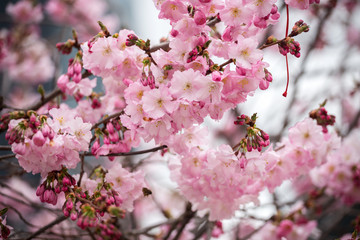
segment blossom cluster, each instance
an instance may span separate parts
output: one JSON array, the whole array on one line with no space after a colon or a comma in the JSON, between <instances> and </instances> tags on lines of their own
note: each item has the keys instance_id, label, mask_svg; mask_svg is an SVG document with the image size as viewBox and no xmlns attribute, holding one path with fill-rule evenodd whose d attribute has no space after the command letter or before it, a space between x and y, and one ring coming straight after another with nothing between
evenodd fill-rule
<instances>
[{"instance_id":1,"label":"blossom cluster","mask_svg":"<svg viewBox=\"0 0 360 240\"><path fill-rule=\"evenodd\" d=\"M79 152L87 150L92 136L91 131L91 124L83 122L81 118L77 117L62 109L54 109L49 110L50 117L40 116L33 112L29 112L29 119L24 119L10 120L9 127L6 137L9 142L12 146L12 151L15 153L20 165L28 172L32 172L33 174L40 173L45 178L48 172L55 170L59 170L64 166L71 168L75 168L80 159Z\"/></svg>"},{"instance_id":2,"label":"blossom cluster","mask_svg":"<svg viewBox=\"0 0 360 240\"><path fill-rule=\"evenodd\" d=\"M210 219L222 219L231 217L239 205L251 202L257 202L258 194L266 188L271 192L286 180L290 180L307 173L314 168L326 162L328 158L340 145L340 139L336 134L323 133L322 129L314 120L307 118L289 129L289 139L284 140L275 148L270 147L265 152L254 151L238 154L229 145L222 145L215 149L209 148L202 138L204 134L197 130L188 130L176 137L169 143L169 147L179 154L172 156L169 166L172 172L172 177L177 183L181 191L188 200L193 203L193 208L199 210L210 210ZM178 145L179 141L185 145Z\"/></svg>"},{"instance_id":3,"label":"blossom cluster","mask_svg":"<svg viewBox=\"0 0 360 240\"><path fill-rule=\"evenodd\" d=\"M136 37L132 31L123 30L113 36L97 37L82 45L83 55L83 67L92 73L103 78L106 92L101 99L101 104L106 105L109 112L124 109L126 114L120 117L122 124L134 135L138 135L146 141L154 139L156 143L164 143L169 136L175 134L183 128L188 128L195 124L201 124L207 115L214 119L220 119L225 111L246 100L247 96L257 89L261 85L262 89L266 89L271 79L266 68L267 64L262 59L263 53L257 49L258 44L257 35L264 29L253 24L256 17L263 17L273 12L275 1L266 1L259 5L254 2L250 2L245 6L228 1L224 4L214 0L210 3L194 1L165 1L155 3L160 12L159 17L171 20L172 29L169 39L169 52L161 49L154 51L150 49L148 43ZM219 65L214 62L214 57L234 60L236 69ZM221 20L229 27L219 32L215 30L217 34L208 25ZM268 21L273 24L277 21ZM192 6L189 11L187 6Z\"/></svg>"},{"instance_id":4,"label":"blossom cluster","mask_svg":"<svg viewBox=\"0 0 360 240\"><path fill-rule=\"evenodd\" d=\"M360 202L359 192L360 190L360 177L359 152L357 142L359 138L359 131L354 131L351 135L347 137L339 144L339 148L330 155L325 163L311 171L310 175L312 183L319 188L324 188L326 194L339 198L348 205L351 205Z\"/></svg>"}]
</instances>

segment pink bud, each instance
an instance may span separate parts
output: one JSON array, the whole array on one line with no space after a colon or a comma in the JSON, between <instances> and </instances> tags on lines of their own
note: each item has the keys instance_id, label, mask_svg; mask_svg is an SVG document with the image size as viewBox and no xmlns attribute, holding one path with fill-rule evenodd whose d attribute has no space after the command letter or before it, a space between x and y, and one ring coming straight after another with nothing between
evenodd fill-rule
<instances>
[{"instance_id":1,"label":"pink bud","mask_svg":"<svg viewBox=\"0 0 360 240\"><path fill-rule=\"evenodd\" d=\"M271 19L274 20L278 20L280 17L280 13L276 12L278 13L276 13L272 15L271 14Z\"/></svg>"},{"instance_id":2,"label":"pink bud","mask_svg":"<svg viewBox=\"0 0 360 240\"><path fill-rule=\"evenodd\" d=\"M245 76L246 74L246 69L241 67L236 67L236 72L241 76Z\"/></svg>"},{"instance_id":3,"label":"pink bud","mask_svg":"<svg viewBox=\"0 0 360 240\"><path fill-rule=\"evenodd\" d=\"M37 120L37 119L35 114L31 114L30 118L30 122L34 124Z\"/></svg>"},{"instance_id":4,"label":"pink bud","mask_svg":"<svg viewBox=\"0 0 360 240\"><path fill-rule=\"evenodd\" d=\"M176 30L174 29L172 29L170 33L171 35L171 36L175 37L180 33Z\"/></svg>"},{"instance_id":5,"label":"pink bud","mask_svg":"<svg viewBox=\"0 0 360 240\"><path fill-rule=\"evenodd\" d=\"M76 73L78 74L74 74L72 77L72 79L75 83L79 83L82 79L82 77L81 73Z\"/></svg>"},{"instance_id":6,"label":"pink bud","mask_svg":"<svg viewBox=\"0 0 360 240\"><path fill-rule=\"evenodd\" d=\"M48 189L44 191L43 198L44 202L46 202L50 203L50 200L52 200L52 191L49 189Z\"/></svg>"},{"instance_id":7,"label":"pink bud","mask_svg":"<svg viewBox=\"0 0 360 240\"><path fill-rule=\"evenodd\" d=\"M63 213L65 217L69 217L70 213L66 208L65 210L64 208Z\"/></svg>"},{"instance_id":8,"label":"pink bud","mask_svg":"<svg viewBox=\"0 0 360 240\"><path fill-rule=\"evenodd\" d=\"M260 18L257 16L255 16L254 21L254 25L259 28L265 28L267 27L267 23L265 18Z\"/></svg>"},{"instance_id":9,"label":"pink bud","mask_svg":"<svg viewBox=\"0 0 360 240\"><path fill-rule=\"evenodd\" d=\"M217 81L217 82L221 81L221 75L218 71L214 71L213 73L212 71L212 79L213 81Z\"/></svg>"},{"instance_id":10,"label":"pink bud","mask_svg":"<svg viewBox=\"0 0 360 240\"><path fill-rule=\"evenodd\" d=\"M70 179L65 176L62 181L62 183L64 186L71 185L71 183Z\"/></svg>"},{"instance_id":11,"label":"pink bud","mask_svg":"<svg viewBox=\"0 0 360 240\"><path fill-rule=\"evenodd\" d=\"M39 147L43 146L46 140L43 135L41 131L38 131L37 133L33 135L32 139L35 145Z\"/></svg>"},{"instance_id":12,"label":"pink bud","mask_svg":"<svg viewBox=\"0 0 360 240\"><path fill-rule=\"evenodd\" d=\"M61 191L61 189L59 185L55 186L55 190L54 188L55 193L59 194Z\"/></svg>"},{"instance_id":13,"label":"pink bud","mask_svg":"<svg viewBox=\"0 0 360 240\"><path fill-rule=\"evenodd\" d=\"M272 14L276 14L278 10L278 7L275 5L273 5L273 6L270 13Z\"/></svg>"},{"instance_id":14,"label":"pink bud","mask_svg":"<svg viewBox=\"0 0 360 240\"><path fill-rule=\"evenodd\" d=\"M153 75L151 70L149 70L148 77L148 83L150 88L153 89L155 88L155 79L154 75Z\"/></svg>"},{"instance_id":15,"label":"pink bud","mask_svg":"<svg viewBox=\"0 0 360 240\"><path fill-rule=\"evenodd\" d=\"M117 132L113 132L115 133L109 135L109 138L111 142L118 142L119 140L119 134Z\"/></svg>"},{"instance_id":16,"label":"pink bud","mask_svg":"<svg viewBox=\"0 0 360 240\"><path fill-rule=\"evenodd\" d=\"M209 3L213 0L199 0L200 3Z\"/></svg>"},{"instance_id":17,"label":"pink bud","mask_svg":"<svg viewBox=\"0 0 360 240\"><path fill-rule=\"evenodd\" d=\"M206 23L206 17L204 13L202 11L198 10L196 12L195 10L194 19L195 23L198 25L202 25Z\"/></svg>"},{"instance_id":18,"label":"pink bud","mask_svg":"<svg viewBox=\"0 0 360 240\"><path fill-rule=\"evenodd\" d=\"M36 193L37 196L41 196L44 192L45 191L45 187L44 184L42 184L37 188Z\"/></svg>"},{"instance_id":19,"label":"pink bud","mask_svg":"<svg viewBox=\"0 0 360 240\"><path fill-rule=\"evenodd\" d=\"M68 199L70 200L67 200L66 205L66 209L71 210L72 210L74 205L72 201L73 200Z\"/></svg>"},{"instance_id":20,"label":"pink bud","mask_svg":"<svg viewBox=\"0 0 360 240\"><path fill-rule=\"evenodd\" d=\"M276 234L278 238L286 237L288 234L292 232L293 227L294 223L291 221L287 219L286 219L282 221L281 222L276 231Z\"/></svg>"},{"instance_id":21,"label":"pink bud","mask_svg":"<svg viewBox=\"0 0 360 240\"><path fill-rule=\"evenodd\" d=\"M104 137L103 140L104 144L108 144L107 145L111 143L109 138L108 137Z\"/></svg>"},{"instance_id":22,"label":"pink bud","mask_svg":"<svg viewBox=\"0 0 360 240\"><path fill-rule=\"evenodd\" d=\"M74 73L79 74L81 74L82 67L80 63L79 62L75 62L74 65Z\"/></svg>"},{"instance_id":23,"label":"pink bud","mask_svg":"<svg viewBox=\"0 0 360 240\"><path fill-rule=\"evenodd\" d=\"M53 205L56 205L57 201L57 196L54 191L51 191L50 200L49 198L50 202L49 203Z\"/></svg>"},{"instance_id":24,"label":"pink bud","mask_svg":"<svg viewBox=\"0 0 360 240\"><path fill-rule=\"evenodd\" d=\"M60 76L57 81L57 85L59 89L63 92L65 92L67 88L66 86L69 81L69 77L66 75L64 74Z\"/></svg>"},{"instance_id":25,"label":"pink bud","mask_svg":"<svg viewBox=\"0 0 360 240\"><path fill-rule=\"evenodd\" d=\"M70 217L72 221L75 221L77 218L77 213L76 212L72 212Z\"/></svg>"},{"instance_id":26,"label":"pink bud","mask_svg":"<svg viewBox=\"0 0 360 240\"><path fill-rule=\"evenodd\" d=\"M259 88L262 90L266 90L269 86L269 82L265 80L261 80L259 84Z\"/></svg>"},{"instance_id":27,"label":"pink bud","mask_svg":"<svg viewBox=\"0 0 360 240\"><path fill-rule=\"evenodd\" d=\"M109 121L106 125L106 128L109 133L110 134L116 133L115 132L115 130L113 124L110 122Z\"/></svg>"},{"instance_id":28,"label":"pink bud","mask_svg":"<svg viewBox=\"0 0 360 240\"><path fill-rule=\"evenodd\" d=\"M41 130L42 134L45 138L49 135L50 131L50 127L46 124L44 124L43 128Z\"/></svg>"},{"instance_id":29,"label":"pink bud","mask_svg":"<svg viewBox=\"0 0 360 240\"><path fill-rule=\"evenodd\" d=\"M222 39L225 41L231 41L233 40L232 35L232 31L234 28L235 27L228 26L225 30L222 36Z\"/></svg>"},{"instance_id":30,"label":"pink bud","mask_svg":"<svg viewBox=\"0 0 360 240\"><path fill-rule=\"evenodd\" d=\"M97 150L100 148L100 143L99 139L96 141L95 141L91 149L91 153L94 155L96 155Z\"/></svg>"}]
</instances>

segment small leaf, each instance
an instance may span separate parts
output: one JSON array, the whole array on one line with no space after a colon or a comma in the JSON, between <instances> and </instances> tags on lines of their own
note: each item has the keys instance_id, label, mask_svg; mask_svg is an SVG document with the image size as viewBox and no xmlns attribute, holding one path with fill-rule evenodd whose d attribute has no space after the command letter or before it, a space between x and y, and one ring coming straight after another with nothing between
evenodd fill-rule
<instances>
[{"instance_id":1,"label":"small leaf","mask_svg":"<svg viewBox=\"0 0 360 240\"><path fill-rule=\"evenodd\" d=\"M8 208L3 208L5 209L0 210L0 216L3 216L5 213L6 215L6 213L8 210Z\"/></svg>"},{"instance_id":2,"label":"small leaf","mask_svg":"<svg viewBox=\"0 0 360 240\"><path fill-rule=\"evenodd\" d=\"M45 92L44 87L40 84L37 89L38 93L39 92L41 96L41 101L43 101L45 97Z\"/></svg>"}]
</instances>

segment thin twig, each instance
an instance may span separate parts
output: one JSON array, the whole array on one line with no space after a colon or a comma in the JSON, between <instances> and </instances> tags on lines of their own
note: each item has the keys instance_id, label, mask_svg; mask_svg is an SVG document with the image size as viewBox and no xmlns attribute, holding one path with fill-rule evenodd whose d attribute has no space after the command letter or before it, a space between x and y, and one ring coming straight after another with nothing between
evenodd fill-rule
<instances>
[{"instance_id":1,"label":"thin twig","mask_svg":"<svg viewBox=\"0 0 360 240\"><path fill-rule=\"evenodd\" d=\"M108 121L113 118L115 118L123 114L124 112L125 111L122 111L115 113L111 115L110 115L107 117L96 123L92 126L91 130L93 130L99 126L100 125L107 122Z\"/></svg>"},{"instance_id":2,"label":"thin twig","mask_svg":"<svg viewBox=\"0 0 360 240\"><path fill-rule=\"evenodd\" d=\"M44 99L32 105L25 110L37 110L48 102L50 101L61 94L62 94L61 90L57 88L55 88L52 92L45 97L44 98Z\"/></svg>"},{"instance_id":3,"label":"thin twig","mask_svg":"<svg viewBox=\"0 0 360 240\"><path fill-rule=\"evenodd\" d=\"M9 145L0 145L0 150L8 151L11 150L11 146Z\"/></svg>"},{"instance_id":4,"label":"thin twig","mask_svg":"<svg viewBox=\"0 0 360 240\"><path fill-rule=\"evenodd\" d=\"M360 110L359 110L354 118L350 124L348 128L347 132L345 136L346 136L357 126L360 119Z\"/></svg>"},{"instance_id":5,"label":"thin twig","mask_svg":"<svg viewBox=\"0 0 360 240\"><path fill-rule=\"evenodd\" d=\"M128 232L124 235L128 234L126 235L139 235L144 234L155 228L165 225L174 223L175 222L179 220L177 219L170 219L164 222L152 225L151 226L140 229L136 229Z\"/></svg>"},{"instance_id":6,"label":"thin twig","mask_svg":"<svg viewBox=\"0 0 360 240\"><path fill-rule=\"evenodd\" d=\"M173 240L178 240L182 234L186 226L195 215L197 213L193 211L192 212L191 207L192 207L190 203L188 203L186 207L186 212L184 213L182 221L180 226Z\"/></svg>"},{"instance_id":7,"label":"thin twig","mask_svg":"<svg viewBox=\"0 0 360 240\"><path fill-rule=\"evenodd\" d=\"M50 228L58 224L67 219L67 217L63 216L61 216L50 223L41 228L37 231L32 234L28 237L27 236L26 240L34 239L33 238L43 233Z\"/></svg>"},{"instance_id":8,"label":"thin twig","mask_svg":"<svg viewBox=\"0 0 360 240\"><path fill-rule=\"evenodd\" d=\"M166 145L163 145L149 149L138 151L129 152L121 153L112 153L105 155L98 155L102 157L117 156L127 156L138 155L153 152L167 148L167 146ZM90 152L86 152L85 151L84 156L92 156L94 155Z\"/></svg>"},{"instance_id":9,"label":"thin twig","mask_svg":"<svg viewBox=\"0 0 360 240\"><path fill-rule=\"evenodd\" d=\"M79 188L81 186L81 182L85 171L84 170L84 154L82 154L80 155L81 161L81 168L79 180L77 184Z\"/></svg>"},{"instance_id":10,"label":"thin twig","mask_svg":"<svg viewBox=\"0 0 360 240\"><path fill-rule=\"evenodd\" d=\"M0 160L6 159L13 158L17 155L15 154L6 154L8 155L4 155L0 156Z\"/></svg>"},{"instance_id":11,"label":"thin twig","mask_svg":"<svg viewBox=\"0 0 360 240\"><path fill-rule=\"evenodd\" d=\"M36 227L39 227L35 225L26 220L22 215L16 208L11 206L12 205L6 205L6 207L12 209L19 217L24 223L32 227L38 228Z\"/></svg>"}]
</instances>

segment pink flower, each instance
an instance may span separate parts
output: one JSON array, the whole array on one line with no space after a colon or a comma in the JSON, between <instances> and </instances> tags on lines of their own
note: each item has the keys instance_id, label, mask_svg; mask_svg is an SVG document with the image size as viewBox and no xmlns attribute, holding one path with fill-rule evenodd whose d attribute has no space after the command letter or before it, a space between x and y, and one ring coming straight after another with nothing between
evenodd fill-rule
<instances>
[{"instance_id":1,"label":"pink flower","mask_svg":"<svg viewBox=\"0 0 360 240\"><path fill-rule=\"evenodd\" d=\"M238 40L238 44L234 44L232 50L233 48L233 50L229 52L229 57L232 58L236 59L236 65L245 68L250 69L252 64L256 64L258 62L262 59L263 55L261 51L257 49L257 45L258 45L257 41L251 38L248 38L240 37L236 40Z\"/></svg>"},{"instance_id":2,"label":"pink flower","mask_svg":"<svg viewBox=\"0 0 360 240\"><path fill-rule=\"evenodd\" d=\"M175 22L179 20L184 17L185 14L187 14L187 7L179 0L165 0L161 5L160 13L159 14L159 18L161 19L166 18L164 19L168 19L172 22Z\"/></svg>"},{"instance_id":3,"label":"pink flower","mask_svg":"<svg viewBox=\"0 0 360 240\"><path fill-rule=\"evenodd\" d=\"M112 186L114 190L118 192L121 199L122 200L121 207L122 208L128 211L134 211L134 201L141 197L143 195L142 188L146 186L144 178L144 174L140 171L133 172L129 172L118 163L117 163L109 169L106 175L106 181L113 184Z\"/></svg>"},{"instance_id":4,"label":"pink flower","mask_svg":"<svg viewBox=\"0 0 360 240\"><path fill-rule=\"evenodd\" d=\"M117 45L117 38L107 37L109 38L98 38L91 48L91 52L84 43L82 46L84 54L83 59L83 67L97 74L106 74L106 71L109 71L120 63L119 60L122 59L121 52Z\"/></svg>"},{"instance_id":5,"label":"pink flower","mask_svg":"<svg viewBox=\"0 0 360 240\"><path fill-rule=\"evenodd\" d=\"M14 20L19 22L26 23L36 23L40 22L43 18L43 15L40 4L34 5L33 1L27 0L21 0L23 1L19 1L15 4L9 3L6 8L6 12L14 18Z\"/></svg>"},{"instance_id":6,"label":"pink flower","mask_svg":"<svg viewBox=\"0 0 360 240\"><path fill-rule=\"evenodd\" d=\"M171 114L171 113L175 111L177 107L177 102L173 101L168 88L162 85L161 85L159 89L154 89L145 92L143 97L142 99L144 112L150 117L156 119L162 117L167 113Z\"/></svg>"},{"instance_id":7,"label":"pink flower","mask_svg":"<svg viewBox=\"0 0 360 240\"><path fill-rule=\"evenodd\" d=\"M201 100L202 96L201 98L202 93L200 91L204 89L206 80L205 81L206 77L202 75L199 71L194 71L193 69L189 69L187 70L182 72L178 71L175 72L171 83L171 87L169 89L171 94L177 98L184 99L188 100L189 101Z\"/></svg>"},{"instance_id":8,"label":"pink flower","mask_svg":"<svg viewBox=\"0 0 360 240\"><path fill-rule=\"evenodd\" d=\"M67 74L63 74L58 78L57 83L57 85L59 89L63 92L65 92L67 88L67 84L69 83L69 78Z\"/></svg>"},{"instance_id":9,"label":"pink flower","mask_svg":"<svg viewBox=\"0 0 360 240\"><path fill-rule=\"evenodd\" d=\"M79 83L75 83L74 81L69 82L66 84L67 92L70 95L72 95L78 92L83 96L90 96L92 92L92 89L96 87L96 78L95 78L91 80L88 78L83 78Z\"/></svg>"},{"instance_id":10,"label":"pink flower","mask_svg":"<svg viewBox=\"0 0 360 240\"><path fill-rule=\"evenodd\" d=\"M285 0L285 3L292 7L296 8L303 9L303 10L309 8L309 0Z\"/></svg>"},{"instance_id":11,"label":"pink flower","mask_svg":"<svg viewBox=\"0 0 360 240\"><path fill-rule=\"evenodd\" d=\"M220 16L221 18L227 26L235 26L244 24L248 24L252 19L254 11L248 4L244 4L244 1L239 1L225 0L225 8L222 10L220 10Z\"/></svg>"},{"instance_id":12,"label":"pink flower","mask_svg":"<svg viewBox=\"0 0 360 240\"><path fill-rule=\"evenodd\" d=\"M324 140L322 129L321 127L317 125L315 121L309 118L308 118L298 123L293 127L289 129L289 138L291 143L297 146L306 147L310 148L313 147L320 145Z\"/></svg>"}]
</instances>

